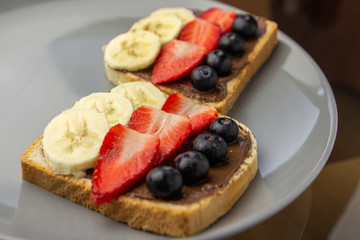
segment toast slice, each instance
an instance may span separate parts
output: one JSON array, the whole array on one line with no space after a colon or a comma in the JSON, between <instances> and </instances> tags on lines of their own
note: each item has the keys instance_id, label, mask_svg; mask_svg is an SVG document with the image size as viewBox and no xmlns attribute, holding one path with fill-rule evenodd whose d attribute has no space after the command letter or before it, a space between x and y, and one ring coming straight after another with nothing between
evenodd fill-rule
<instances>
[{"instance_id":1,"label":"toast slice","mask_svg":"<svg viewBox=\"0 0 360 240\"><path fill-rule=\"evenodd\" d=\"M142 191L141 189L146 189L145 183L141 182L135 189L128 192L109 203L97 205L90 201L91 187L91 172L86 176L81 178L68 175L60 175L53 172L48 166L45 160L42 148L42 135L30 145L21 158L22 175L23 179L39 186L51 192L64 197L74 202L96 211L117 221L128 224L131 227L161 234L177 237L184 237L192 235L203 230L213 223L220 217L227 213L244 192L256 174L257 170L257 143L255 137L245 125L239 123L239 141L246 139L246 144L234 143L244 146L243 151L234 154L239 162L236 167L230 166L231 174L224 176L224 184L212 185L207 185L206 181L199 186L195 186L195 192L201 193L199 197L194 197L194 195L187 193L187 197L178 199L162 200L155 199L138 193ZM209 175L210 179L214 176L210 171ZM188 191L184 186L182 191ZM233 161L227 160L228 163ZM200 186L200 190L196 190Z\"/></svg>"},{"instance_id":2,"label":"toast slice","mask_svg":"<svg viewBox=\"0 0 360 240\"><path fill-rule=\"evenodd\" d=\"M187 97L200 104L212 106L216 108L220 114L227 114L239 96L252 77L268 58L272 52L277 43L277 24L274 22L261 17L256 17L259 26L258 33L258 37L256 38L245 41L245 54L241 57L233 58L233 66L230 74L219 78L219 84L215 89L209 92L202 93L193 89L190 83L189 76L180 79L169 83L157 84L156 86L167 95L174 93L181 93ZM126 82L133 81L151 81L150 76L151 78L152 67L143 70L132 72L124 70L119 70L111 68L106 62L104 62L106 75L109 81L113 82L116 85ZM104 45L103 50L107 47Z\"/></svg>"}]
</instances>

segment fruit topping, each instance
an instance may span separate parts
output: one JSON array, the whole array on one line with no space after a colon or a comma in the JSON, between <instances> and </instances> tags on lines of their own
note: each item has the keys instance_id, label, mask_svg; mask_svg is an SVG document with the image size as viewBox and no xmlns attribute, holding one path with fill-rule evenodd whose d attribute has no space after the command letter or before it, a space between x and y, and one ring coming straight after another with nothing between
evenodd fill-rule
<instances>
[{"instance_id":1,"label":"fruit topping","mask_svg":"<svg viewBox=\"0 0 360 240\"><path fill-rule=\"evenodd\" d=\"M179 40L172 40L161 50L159 55L154 64L152 73L151 78L152 83L157 84L172 81L177 79L191 72L191 70L200 64L206 54L206 48L187 42Z\"/></svg>"},{"instance_id":2,"label":"fruit topping","mask_svg":"<svg viewBox=\"0 0 360 240\"><path fill-rule=\"evenodd\" d=\"M148 67L153 64L159 53L161 48L161 41L159 36L154 33L149 31L139 30L133 30L119 35L113 39L109 42L105 49L104 56L104 60L111 68L116 69L124 69L130 71L137 71Z\"/></svg>"},{"instance_id":3,"label":"fruit topping","mask_svg":"<svg viewBox=\"0 0 360 240\"><path fill-rule=\"evenodd\" d=\"M184 116L190 118L191 124L191 136L201 132L205 129L216 119L218 115L217 110L213 107L201 105L194 102L188 98L181 94L176 93L169 96L161 109L166 112Z\"/></svg>"},{"instance_id":4,"label":"fruit topping","mask_svg":"<svg viewBox=\"0 0 360 240\"><path fill-rule=\"evenodd\" d=\"M147 174L146 179L146 183L147 187L151 193L155 198L160 198L165 199L180 194L183 183L183 179L181 173L175 168L168 166L160 166L153 169Z\"/></svg>"},{"instance_id":5,"label":"fruit topping","mask_svg":"<svg viewBox=\"0 0 360 240\"><path fill-rule=\"evenodd\" d=\"M221 34L223 34L230 31L232 27L232 24L236 16L236 15L235 11L222 9L220 8L211 8L206 11L202 13L199 17L215 24L219 25L221 29Z\"/></svg>"},{"instance_id":6,"label":"fruit topping","mask_svg":"<svg viewBox=\"0 0 360 240\"><path fill-rule=\"evenodd\" d=\"M188 42L201 46L205 47L206 48L206 52L208 52L214 49L217 45L220 38L220 27L216 24L210 22L199 18L196 18L190 22L186 24L180 33L179 39Z\"/></svg>"},{"instance_id":7,"label":"fruit topping","mask_svg":"<svg viewBox=\"0 0 360 240\"><path fill-rule=\"evenodd\" d=\"M122 83L115 87L111 89L111 93L115 93L120 94L124 96L129 99L132 104L134 110L143 105L145 105L160 109L166 100L166 97L164 93L156 87L151 82L141 81L133 81L129 82ZM130 118L131 114L129 117Z\"/></svg>"},{"instance_id":8,"label":"fruit topping","mask_svg":"<svg viewBox=\"0 0 360 240\"><path fill-rule=\"evenodd\" d=\"M233 64L232 59L232 58L229 54L224 51L220 49L215 49L207 54L205 58L205 64L211 67L216 71L219 76L223 76L229 73L230 73Z\"/></svg>"},{"instance_id":9,"label":"fruit topping","mask_svg":"<svg viewBox=\"0 0 360 240\"><path fill-rule=\"evenodd\" d=\"M184 25L194 19L195 17L194 12L189 9L182 7L172 7L168 8L161 8L151 13L151 16L154 16L174 15L181 19L183 24Z\"/></svg>"},{"instance_id":10,"label":"fruit topping","mask_svg":"<svg viewBox=\"0 0 360 240\"><path fill-rule=\"evenodd\" d=\"M232 56L237 57L239 57L243 55L244 53L244 40L241 36L240 34L233 32L229 32L225 34L220 38L218 46L219 48L224 50Z\"/></svg>"},{"instance_id":11,"label":"fruit topping","mask_svg":"<svg viewBox=\"0 0 360 240\"><path fill-rule=\"evenodd\" d=\"M110 127L115 125L119 123L126 125L128 122L133 111L132 102L131 104L130 100L123 95L113 93L105 92L96 92L98 93L93 93L80 99L80 100L76 102L73 108L78 109L93 109L103 115L107 120Z\"/></svg>"},{"instance_id":12,"label":"fruit topping","mask_svg":"<svg viewBox=\"0 0 360 240\"><path fill-rule=\"evenodd\" d=\"M254 36L255 36L256 32L257 32L258 26L257 22L253 16L249 14L244 14L240 15L237 15L234 21L233 20L232 30L240 34L246 39L248 39Z\"/></svg>"},{"instance_id":13,"label":"fruit topping","mask_svg":"<svg viewBox=\"0 0 360 240\"><path fill-rule=\"evenodd\" d=\"M145 18L141 19L133 24L130 30L143 30L152 32L159 36L162 46L163 46L172 40L177 38L183 26L181 19L174 15L152 15ZM138 47L143 47L141 46L135 46Z\"/></svg>"},{"instance_id":14,"label":"fruit topping","mask_svg":"<svg viewBox=\"0 0 360 240\"><path fill-rule=\"evenodd\" d=\"M199 152L195 151L186 151L188 152L183 153L176 157L175 162L175 167L179 170L183 177L183 180L185 184L192 184L198 182L203 179L204 179L208 176L209 168L209 162L205 155Z\"/></svg>"},{"instance_id":15,"label":"fruit topping","mask_svg":"<svg viewBox=\"0 0 360 240\"><path fill-rule=\"evenodd\" d=\"M210 130L211 132L219 135L224 138L224 139L227 143L231 143L232 142L237 138L239 131L239 127L235 121L229 118L221 117L222 118L218 118L215 120L213 122L210 126Z\"/></svg>"},{"instance_id":16,"label":"fruit topping","mask_svg":"<svg viewBox=\"0 0 360 240\"><path fill-rule=\"evenodd\" d=\"M216 134L210 133L205 133L196 137L193 142L192 147L193 151L198 151L202 153L206 156L209 161L210 165L215 165L221 162L225 159L227 152L227 145L224 139L220 136Z\"/></svg>"},{"instance_id":17,"label":"fruit topping","mask_svg":"<svg viewBox=\"0 0 360 240\"><path fill-rule=\"evenodd\" d=\"M86 169L94 167L97 161L98 153L103 141L104 137L108 131L109 127L108 123L105 117L93 109L69 109L64 111L51 120L51 121L46 127L44 131L42 143L42 149L47 163L52 170L56 173L67 175L84 176Z\"/></svg>"},{"instance_id":18,"label":"fruit topping","mask_svg":"<svg viewBox=\"0 0 360 240\"><path fill-rule=\"evenodd\" d=\"M105 137L99 152L98 160L94 169L92 181L91 195L90 199L96 204L101 204L105 202L109 202L132 187L136 182L144 177L154 166L154 162L157 158L159 147L159 138L156 136L139 133L120 124L111 127Z\"/></svg>"},{"instance_id":19,"label":"fruit topping","mask_svg":"<svg viewBox=\"0 0 360 240\"><path fill-rule=\"evenodd\" d=\"M165 159L172 155L174 151L180 147L188 138L191 132L191 126L190 119L187 117L174 114L170 113L150 107L146 106L141 106L135 111L133 113L130 119L129 128L133 129L141 133L150 134L160 137L159 155L157 160L157 164L161 164Z\"/></svg>"},{"instance_id":20,"label":"fruit topping","mask_svg":"<svg viewBox=\"0 0 360 240\"><path fill-rule=\"evenodd\" d=\"M216 87L216 86L218 82L218 76L215 70L209 66L206 65L202 65L195 68L191 73L191 83L194 89L202 92L206 92L211 90Z\"/></svg>"}]
</instances>

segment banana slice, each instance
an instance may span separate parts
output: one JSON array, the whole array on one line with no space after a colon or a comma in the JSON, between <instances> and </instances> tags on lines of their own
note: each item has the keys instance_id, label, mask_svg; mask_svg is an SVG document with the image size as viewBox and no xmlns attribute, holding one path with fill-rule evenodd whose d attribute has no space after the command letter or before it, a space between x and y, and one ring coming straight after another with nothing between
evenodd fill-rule
<instances>
[{"instance_id":1,"label":"banana slice","mask_svg":"<svg viewBox=\"0 0 360 240\"><path fill-rule=\"evenodd\" d=\"M132 104L127 98L120 94L111 93L107 92L100 92L96 93L93 93L87 96L82 98L74 104L73 108L90 108L95 110L106 118L110 127L120 123L123 125L127 124L132 114L133 110Z\"/></svg>"},{"instance_id":2,"label":"banana slice","mask_svg":"<svg viewBox=\"0 0 360 240\"><path fill-rule=\"evenodd\" d=\"M152 32L141 30L133 30L119 35L110 41L105 49L104 56L104 60L111 68L116 69L120 69L131 71L135 71L140 70L146 68L152 64L155 60L159 53L161 48L161 44L160 37Z\"/></svg>"},{"instance_id":3,"label":"banana slice","mask_svg":"<svg viewBox=\"0 0 360 240\"><path fill-rule=\"evenodd\" d=\"M183 25L181 19L177 17L174 15L159 15L157 16L150 16L140 20L132 25L131 30L143 30L152 32L158 35L160 38L162 46L163 46L170 41L178 37Z\"/></svg>"},{"instance_id":4,"label":"banana slice","mask_svg":"<svg viewBox=\"0 0 360 240\"><path fill-rule=\"evenodd\" d=\"M104 138L109 128L107 121L103 116L94 110L88 109L70 109L64 111L53 119L47 126L44 131L42 143L45 158L50 168L58 174L73 175L80 177L85 175L85 170L94 167L96 163L99 150L102 144Z\"/></svg>"},{"instance_id":5,"label":"banana slice","mask_svg":"<svg viewBox=\"0 0 360 240\"><path fill-rule=\"evenodd\" d=\"M150 82L137 81L135 82L131 82L123 83L115 87L111 91L111 93L119 93L123 95L130 100L135 111L139 106L145 105L160 109L163 105L166 99L164 93L162 92Z\"/></svg>"},{"instance_id":6,"label":"banana slice","mask_svg":"<svg viewBox=\"0 0 360 240\"><path fill-rule=\"evenodd\" d=\"M194 19L195 19L195 17L194 13L190 10L186 8L183 8L179 7L181 8L161 8L151 13L150 16L159 16L170 15L174 15L181 19L182 21L183 26Z\"/></svg>"}]
</instances>

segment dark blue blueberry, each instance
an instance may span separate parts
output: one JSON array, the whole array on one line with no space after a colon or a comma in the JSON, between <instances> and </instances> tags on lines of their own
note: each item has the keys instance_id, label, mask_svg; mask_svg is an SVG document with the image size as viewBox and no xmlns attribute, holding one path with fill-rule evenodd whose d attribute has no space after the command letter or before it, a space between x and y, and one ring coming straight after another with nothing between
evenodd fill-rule
<instances>
[{"instance_id":1,"label":"dark blue blueberry","mask_svg":"<svg viewBox=\"0 0 360 240\"><path fill-rule=\"evenodd\" d=\"M229 32L220 37L218 48L222 49L228 53L232 56L237 57L239 57L243 55L245 50L244 49L244 41L243 37L239 34L234 32Z\"/></svg>"},{"instance_id":2,"label":"dark blue blueberry","mask_svg":"<svg viewBox=\"0 0 360 240\"><path fill-rule=\"evenodd\" d=\"M184 153L183 153L176 157L175 162L175 166L180 172L182 174L184 183L188 184L192 184L197 182L207 177L209 170L209 162L205 155L199 152L195 151L188 151Z\"/></svg>"},{"instance_id":3,"label":"dark blue blueberry","mask_svg":"<svg viewBox=\"0 0 360 240\"><path fill-rule=\"evenodd\" d=\"M218 81L218 77L216 71L212 68L210 66L202 65L192 70L191 75L191 83L194 89L195 89L202 92L210 91L212 89L216 86Z\"/></svg>"},{"instance_id":4,"label":"dark blue blueberry","mask_svg":"<svg viewBox=\"0 0 360 240\"><path fill-rule=\"evenodd\" d=\"M202 153L206 156L209 161L210 165L215 165L221 162L225 159L227 152L227 145L224 139L220 136L216 134L210 133L205 133L196 137L193 142L192 148L194 151L198 151Z\"/></svg>"},{"instance_id":5,"label":"dark blue blueberry","mask_svg":"<svg viewBox=\"0 0 360 240\"><path fill-rule=\"evenodd\" d=\"M175 168L168 166L161 166L153 169L147 174L146 179L146 184L148 188L152 195L156 198L160 198L165 199L170 197L175 196L181 192L182 184L183 186L183 181L181 173Z\"/></svg>"},{"instance_id":6,"label":"dark blue blueberry","mask_svg":"<svg viewBox=\"0 0 360 240\"><path fill-rule=\"evenodd\" d=\"M234 31L238 33L246 39L248 39L256 35L256 34L258 27L257 21L255 19L252 15L248 14L243 14L241 15L237 15L237 16L233 22L232 29L232 31Z\"/></svg>"},{"instance_id":7,"label":"dark blue blueberry","mask_svg":"<svg viewBox=\"0 0 360 240\"><path fill-rule=\"evenodd\" d=\"M223 76L227 74L231 71L232 65L233 65L232 58L229 54L220 49L215 49L207 54L205 59L205 63L211 67L216 71L219 76Z\"/></svg>"},{"instance_id":8,"label":"dark blue blueberry","mask_svg":"<svg viewBox=\"0 0 360 240\"><path fill-rule=\"evenodd\" d=\"M237 138L239 131L239 127L235 121L229 118L222 117L215 120L214 120L210 126L210 130L211 132L219 135L224 138L224 139L227 143L231 143L232 142Z\"/></svg>"}]
</instances>

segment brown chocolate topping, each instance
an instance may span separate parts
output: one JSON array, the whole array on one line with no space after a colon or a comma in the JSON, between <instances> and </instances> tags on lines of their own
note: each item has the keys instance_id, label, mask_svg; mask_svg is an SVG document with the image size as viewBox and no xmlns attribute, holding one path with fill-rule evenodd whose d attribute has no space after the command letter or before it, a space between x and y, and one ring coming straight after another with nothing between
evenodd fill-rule
<instances>
[{"instance_id":1,"label":"brown chocolate topping","mask_svg":"<svg viewBox=\"0 0 360 240\"><path fill-rule=\"evenodd\" d=\"M206 179L194 185L184 185L181 192L181 195L171 199L166 199L167 202L178 204L185 204L194 202L200 199L213 194L217 191L223 189L228 183L230 179L239 168L243 161L249 154L250 141L250 137L248 134L244 135L239 134L238 138L231 144L228 144L228 152L226 158L223 163L219 164L220 165L210 167L209 174ZM155 199L148 190L144 181L125 194L126 196L135 197L157 201L166 201L164 200ZM193 139L189 139L174 155L174 157L168 160L166 164L171 165L177 155L191 149L191 144Z\"/></svg>"},{"instance_id":2,"label":"brown chocolate topping","mask_svg":"<svg viewBox=\"0 0 360 240\"><path fill-rule=\"evenodd\" d=\"M258 41L258 39L266 30L265 18L261 17L256 17L258 24L258 31L255 37L251 39L245 41L244 48L245 46L245 54L241 57L233 57L233 64L231 72L227 76L219 77L219 81L216 87L212 90L208 92L200 92L192 88L190 81L190 74L180 79L170 82L161 84L162 86L174 89L178 92L190 98L199 100L203 102L217 102L223 100L227 95L227 91L226 86L227 82L231 80L237 76L242 68L249 63L248 59L249 55L255 47ZM132 73L145 80L151 81L151 77L152 67L143 70L137 71ZM120 71L127 72L125 70L116 70Z\"/></svg>"}]
</instances>

